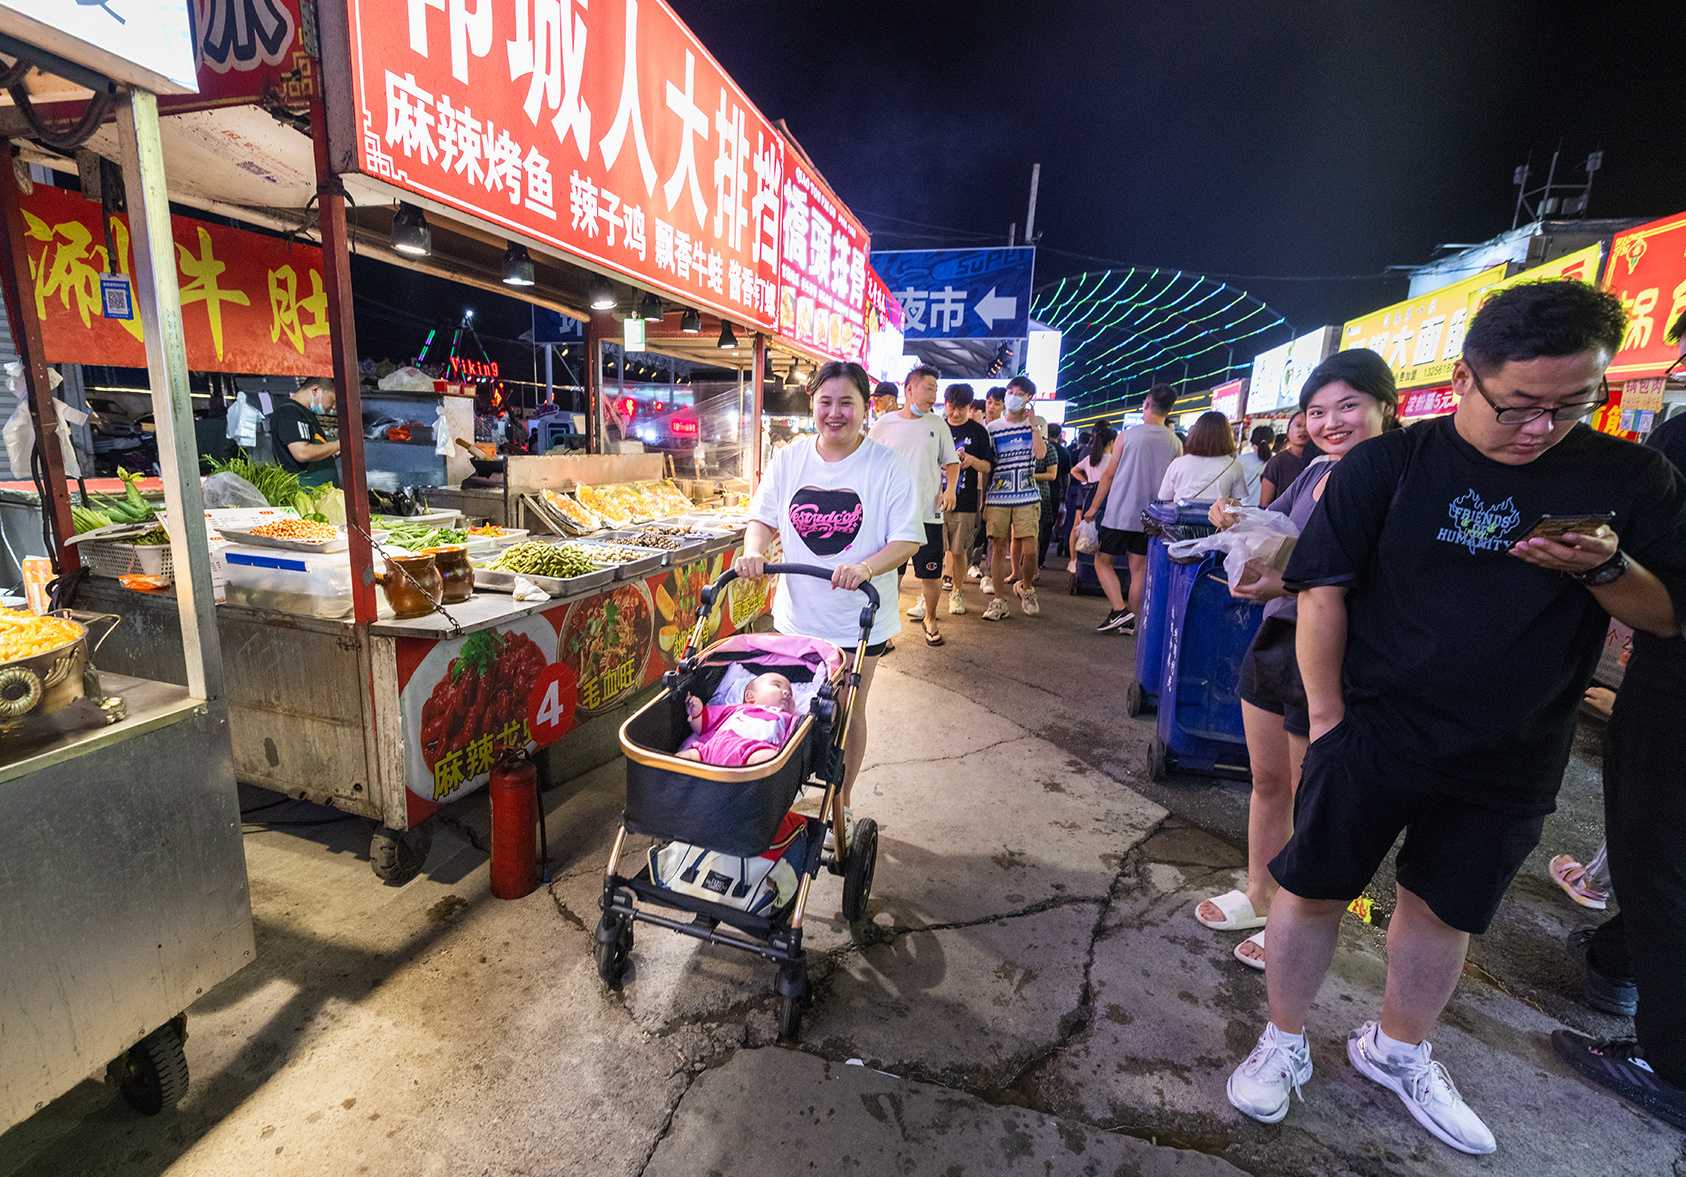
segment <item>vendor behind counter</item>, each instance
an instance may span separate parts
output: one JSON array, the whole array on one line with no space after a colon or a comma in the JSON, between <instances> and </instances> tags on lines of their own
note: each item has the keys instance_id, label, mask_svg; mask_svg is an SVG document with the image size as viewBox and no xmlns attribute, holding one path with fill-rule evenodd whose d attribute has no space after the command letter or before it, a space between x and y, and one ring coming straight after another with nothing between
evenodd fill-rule
<instances>
[{"instance_id":1,"label":"vendor behind counter","mask_svg":"<svg viewBox=\"0 0 1686 1177\"><path fill-rule=\"evenodd\" d=\"M304 380L295 394L277 404L267 419L277 462L286 470L298 474L302 486L313 487L338 484L336 459L340 449L339 440L327 441L317 415L325 411L336 390L334 379L326 377L312 377Z\"/></svg>"}]
</instances>

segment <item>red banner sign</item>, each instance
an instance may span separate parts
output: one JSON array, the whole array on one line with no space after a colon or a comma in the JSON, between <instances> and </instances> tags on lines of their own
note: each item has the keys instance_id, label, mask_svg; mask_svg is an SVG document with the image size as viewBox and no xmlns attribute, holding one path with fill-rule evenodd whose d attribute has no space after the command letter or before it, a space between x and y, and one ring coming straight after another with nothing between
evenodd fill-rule
<instances>
[{"instance_id":1,"label":"red banner sign","mask_svg":"<svg viewBox=\"0 0 1686 1177\"><path fill-rule=\"evenodd\" d=\"M1631 317L1623 345L1606 372L1612 382L1634 376L1659 376L1677 359L1677 349L1664 338L1669 327L1686 309L1686 212L1631 229L1614 237L1604 279L1604 288L1619 297Z\"/></svg>"},{"instance_id":2,"label":"red banner sign","mask_svg":"<svg viewBox=\"0 0 1686 1177\"><path fill-rule=\"evenodd\" d=\"M804 347L835 359L862 361L866 353L865 305L867 290L867 258L871 246L865 229L816 173L792 151L783 193L783 230L778 320L778 333Z\"/></svg>"},{"instance_id":3,"label":"red banner sign","mask_svg":"<svg viewBox=\"0 0 1686 1177\"><path fill-rule=\"evenodd\" d=\"M188 366L193 370L289 375L327 375L333 370L320 248L178 216L171 219L178 267ZM22 203L36 314L40 317L47 361L104 364L143 368L147 365L140 319L106 319L101 294L101 273L131 274L132 256L127 216L111 217L114 258L108 255L100 205L61 188L38 184Z\"/></svg>"},{"instance_id":4,"label":"red banner sign","mask_svg":"<svg viewBox=\"0 0 1686 1177\"><path fill-rule=\"evenodd\" d=\"M1407 393L1397 415L1403 420L1429 416L1440 416L1453 412L1458 405L1458 398L1451 387L1417 390Z\"/></svg>"},{"instance_id":5,"label":"red banner sign","mask_svg":"<svg viewBox=\"0 0 1686 1177\"><path fill-rule=\"evenodd\" d=\"M662 0L477 0L348 0L352 74L361 127L357 165L366 174L621 273L737 322L772 327L777 317L781 202L786 168L786 143Z\"/></svg>"},{"instance_id":6,"label":"red banner sign","mask_svg":"<svg viewBox=\"0 0 1686 1177\"><path fill-rule=\"evenodd\" d=\"M1247 378L1242 378L1219 385L1213 388L1210 395L1212 410L1222 413L1232 423L1241 419L1243 415L1244 396L1247 386Z\"/></svg>"}]
</instances>

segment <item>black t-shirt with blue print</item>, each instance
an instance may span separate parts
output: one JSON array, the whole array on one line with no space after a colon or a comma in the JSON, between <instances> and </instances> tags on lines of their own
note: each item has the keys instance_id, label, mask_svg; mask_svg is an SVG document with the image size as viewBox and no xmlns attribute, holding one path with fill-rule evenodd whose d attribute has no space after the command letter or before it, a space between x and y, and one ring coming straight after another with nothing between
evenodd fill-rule
<instances>
[{"instance_id":1,"label":"black t-shirt with blue print","mask_svg":"<svg viewBox=\"0 0 1686 1177\"><path fill-rule=\"evenodd\" d=\"M1664 574L1686 570L1686 483L1659 453L1580 426L1530 464L1513 466L1488 459L1460 437L1449 415L1363 442L1338 464L1293 554L1284 579L1293 591L1321 585L1347 585L1348 638L1343 677L1347 719L1401 758L1431 763L1437 775L1462 783L1461 796L1492 809L1515 813L1550 813L1570 750L1576 711L1600 652L1609 617L1584 586L1508 554L1508 548L1543 515L1612 514L1623 551L1649 569Z\"/></svg>"}]
</instances>

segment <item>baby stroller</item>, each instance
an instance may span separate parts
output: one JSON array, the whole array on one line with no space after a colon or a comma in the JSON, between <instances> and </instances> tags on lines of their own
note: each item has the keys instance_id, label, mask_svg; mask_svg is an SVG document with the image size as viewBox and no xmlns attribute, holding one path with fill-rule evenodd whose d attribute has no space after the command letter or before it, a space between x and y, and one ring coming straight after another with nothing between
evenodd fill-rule
<instances>
[{"instance_id":1,"label":"baby stroller","mask_svg":"<svg viewBox=\"0 0 1686 1177\"><path fill-rule=\"evenodd\" d=\"M843 877L842 914L852 923L864 914L870 894L877 852L877 827L871 819L856 820L852 834L845 831L839 791L844 775L844 749L854 697L879 598L869 581L858 588L867 596L852 667L837 646L815 639L774 634L736 634L696 654L707 617L736 572L729 570L701 594L696 627L676 668L663 677L664 691L625 722L619 736L627 762L627 802L606 870L596 942L596 967L605 986L618 987L633 943L633 923L642 921L713 943L753 952L777 963L780 1037L796 1037L808 988L802 926L809 889L821 866ZM797 704L793 729L776 758L740 768L709 765L675 756L689 730L685 704L687 694L711 702L724 684L774 670L789 678ZM778 835L793 848L794 897L758 914L666 885L657 877L661 850L653 850L639 872L620 875L619 862L628 833L646 835L686 851L747 860L764 854ZM790 814L791 805L809 782L825 790L817 818ZM766 573L831 578L831 569L799 564L767 564ZM721 899L734 890L730 867L707 873ZM828 826L839 849L834 853L823 848ZM650 909L688 914L690 921Z\"/></svg>"}]
</instances>

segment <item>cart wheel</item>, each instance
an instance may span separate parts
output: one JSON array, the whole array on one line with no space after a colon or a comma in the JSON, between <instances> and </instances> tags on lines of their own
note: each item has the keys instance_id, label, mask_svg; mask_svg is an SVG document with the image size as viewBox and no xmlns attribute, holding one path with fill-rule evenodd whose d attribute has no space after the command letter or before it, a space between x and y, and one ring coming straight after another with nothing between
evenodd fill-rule
<instances>
[{"instance_id":1,"label":"cart wheel","mask_svg":"<svg viewBox=\"0 0 1686 1177\"><path fill-rule=\"evenodd\" d=\"M108 1079L115 1080L122 1098L143 1115L153 1116L175 1107L186 1093L189 1083L188 1069L181 1034L173 1022L159 1027L108 1067Z\"/></svg>"},{"instance_id":2,"label":"cart wheel","mask_svg":"<svg viewBox=\"0 0 1686 1177\"><path fill-rule=\"evenodd\" d=\"M1127 688L1126 695L1126 711L1129 716L1133 717L1141 713L1143 702L1143 694L1141 685L1139 681L1132 679Z\"/></svg>"},{"instance_id":3,"label":"cart wheel","mask_svg":"<svg viewBox=\"0 0 1686 1177\"><path fill-rule=\"evenodd\" d=\"M424 864L432 843L432 823L424 823L403 831L394 830L384 826L378 827L372 836L370 846L371 867L379 878L395 885L402 885L412 880L420 871Z\"/></svg>"},{"instance_id":4,"label":"cart wheel","mask_svg":"<svg viewBox=\"0 0 1686 1177\"><path fill-rule=\"evenodd\" d=\"M780 999L778 1018L778 1035L781 1040L792 1041L799 1037L803 1010L807 1000L807 975L805 961L782 966L776 981Z\"/></svg>"},{"instance_id":5,"label":"cart wheel","mask_svg":"<svg viewBox=\"0 0 1686 1177\"><path fill-rule=\"evenodd\" d=\"M878 844L877 824L871 819L862 819L856 823L844 865L844 882L842 910L846 920L853 923L862 918L868 905L874 875Z\"/></svg>"},{"instance_id":6,"label":"cart wheel","mask_svg":"<svg viewBox=\"0 0 1686 1177\"><path fill-rule=\"evenodd\" d=\"M612 990L620 987L630 951L633 945L632 920L615 919L606 914L600 918L596 933L595 957L598 974L605 987Z\"/></svg>"},{"instance_id":7,"label":"cart wheel","mask_svg":"<svg viewBox=\"0 0 1686 1177\"><path fill-rule=\"evenodd\" d=\"M1148 758L1148 775L1150 780L1156 781L1164 777L1167 766L1167 749L1161 738L1156 733L1150 746Z\"/></svg>"}]
</instances>

